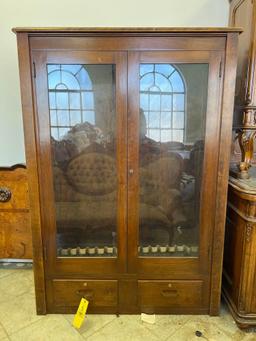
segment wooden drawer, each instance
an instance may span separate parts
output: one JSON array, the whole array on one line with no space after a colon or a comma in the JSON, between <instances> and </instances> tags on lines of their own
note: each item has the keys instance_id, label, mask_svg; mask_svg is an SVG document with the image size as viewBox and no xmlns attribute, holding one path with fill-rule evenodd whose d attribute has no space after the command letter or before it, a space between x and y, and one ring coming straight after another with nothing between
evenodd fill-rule
<instances>
[{"instance_id":1,"label":"wooden drawer","mask_svg":"<svg viewBox=\"0 0 256 341\"><path fill-rule=\"evenodd\" d=\"M155 307L186 308L201 307L203 299L203 282L199 280L191 281L181 281L177 280L169 281L166 280L162 281L155 280L155 281L142 280L138 282L138 294L140 302L141 307Z\"/></svg>"},{"instance_id":2,"label":"wooden drawer","mask_svg":"<svg viewBox=\"0 0 256 341\"><path fill-rule=\"evenodd\" d=\"M77 307L82 297L85 297L89 302L89 312L91 308L104 307L113 307L117 306L117 280L52 280L53 298L54 306L59 307Z\"/></svg>"}]
</instances>

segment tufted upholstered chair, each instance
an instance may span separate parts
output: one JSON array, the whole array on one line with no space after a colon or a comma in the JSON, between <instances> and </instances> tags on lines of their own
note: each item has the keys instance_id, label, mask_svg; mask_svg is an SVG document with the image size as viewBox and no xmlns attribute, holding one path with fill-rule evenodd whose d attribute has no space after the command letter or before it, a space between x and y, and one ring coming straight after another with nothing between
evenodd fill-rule
<instances>
[{"instance_id":1,"label":"tufted upholstered chair","mask_svg":"<svg viewBox=\"0 0 256 341\"><path fill-rule=\"evenodd\" d=\"M54 168L54 179L57 221L58 229L63 233L76 229L80 231L78 235L90 233L90 235L99 230L109 234L116 230L116 223L117 217L116 207L117 193L117 178L115 161L106 148L95 148L90 147L74 157L66 164L62 167L56 165ZM151 157L145 156L144 160L140 166L140 224L143 238L150 241L148 234L152 229L152 225L167 232L171 240L173 227L178 225L185 219L179 204L180 198L179 186L182 169L182 160L176 153L170 153L165 155Z\"/></svg>"}]
</instances>

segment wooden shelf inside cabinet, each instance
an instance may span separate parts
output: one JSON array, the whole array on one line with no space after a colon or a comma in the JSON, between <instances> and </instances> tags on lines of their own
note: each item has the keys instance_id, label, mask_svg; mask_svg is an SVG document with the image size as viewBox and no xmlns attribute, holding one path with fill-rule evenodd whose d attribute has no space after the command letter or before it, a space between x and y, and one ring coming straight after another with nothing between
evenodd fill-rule
<instances>
[{"instance_id":1,"label":"wooden shelf inside cabinet","mask_svg":"<svg viewBox=\"0 0 256 341\"><path fill-rule=\"evenodd\" d=\"M34 263L37 309L38 314L74 312L82 295L90 295L89 313L139 313L146 310L155 313L218 314L219 308L222 259L228 171L228 154L231 137L232 111L237 52L237 41L240 29L212 28L16 28L18 47L30 197L34 255Z\"/></svg>"}]
</instances>

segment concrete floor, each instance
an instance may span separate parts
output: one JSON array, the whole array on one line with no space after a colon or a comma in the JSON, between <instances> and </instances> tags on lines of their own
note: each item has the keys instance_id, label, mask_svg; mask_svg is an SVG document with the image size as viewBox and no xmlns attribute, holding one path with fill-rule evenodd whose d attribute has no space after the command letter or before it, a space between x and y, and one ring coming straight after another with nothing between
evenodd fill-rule
<instances>
[{"instance_id":1,"label":"concrete floor","mask_svg":"<svg viewBox=\"0 0 256 341\"><path fill-rule=\"evenodd\" d=\"M98 341L102 340L107 341L166 341L188 341L198 340L221 341L239 341L237 340L249 341L256 340L256 333L246 333L238 329L232 318L223 304L220 317L180 315L156 315L156 323L152 325L141 321L140 315L123 315L118 318L114 315L88 315L80 330L78 331L72 327L73 315L57 315L37 316L35 312L35 299L33 283L33 274L32 270L24 269L0 269L0 340L25 341L42 341L55 340L66 341L79 340ZM198 337L194 334L198 330L202 332L202 336Z\"/></svg>"}]
</instances>

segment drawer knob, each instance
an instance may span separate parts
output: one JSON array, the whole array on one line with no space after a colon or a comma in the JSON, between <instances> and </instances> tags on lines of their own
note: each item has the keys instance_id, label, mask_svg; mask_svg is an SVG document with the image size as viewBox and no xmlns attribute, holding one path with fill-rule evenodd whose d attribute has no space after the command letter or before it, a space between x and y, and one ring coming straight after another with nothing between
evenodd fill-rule
<instances>
[{"instance_id":1,"label":"drawer knob","mask_svg":"<svg viewBox=\"0 0 256 341\"><path fill-rule=\"evenodd\" d=\"M0 187L0 202L8 202L11 198L12 193L11 192L8 188L2 187Z\"/></svg>"}]
</instances>

